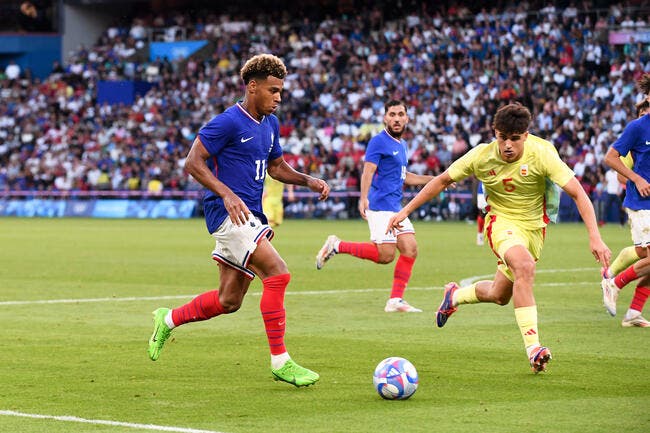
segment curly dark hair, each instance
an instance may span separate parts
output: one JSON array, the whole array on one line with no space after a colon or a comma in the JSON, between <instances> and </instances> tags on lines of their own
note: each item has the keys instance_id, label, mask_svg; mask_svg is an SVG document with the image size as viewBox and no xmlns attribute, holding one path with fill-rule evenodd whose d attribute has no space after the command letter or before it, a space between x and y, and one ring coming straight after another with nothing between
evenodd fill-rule
<instances>
[{"instance_id":1,"label":"curly dark hair","mask_svg":"<svg viewBox=\"0 0 650 433\"><path fill-rule=\"evenodd\" d=\"M637 112L637 117L641 116L643 113L647 113L650 108L650 102L646 99L635 105Z\"/></svg>"},{"instance_id":2,"label":"curly dark hair","mask_svg":"<svg viewBox=\"0 0 650 433\"><path fill-rule=\"evenodd\" d=\"M637 86L640 91L646 95L650 95L650 73L645 73L641 78L637 80Z\"/></svg>"},{"instance_id":3,"label":"curly dark hair","mask_svg":"<svg viewBox=\"0 0 650 433\"><path fill-rule=\"evenodd\" d=\"M287 74L287 70L282 60L278 57L271 54L259 54L249 59L240 70L240 75L245 84L248 84L253 79L263 80L271 76L281 79L285 78Z\"/></svg>"},{"instance_id":4,"label":"curly dark hair","mask_svg":"<svg viewBox=\"0 0 650 433\"><path fill-rule=\"evenodd\" d=\"M524 106L519 103L511 103L500 108L495 115L493 123L493 128L505 134L521 134L527 132L532 119L530 111Z\"/></svg>"}]
</instances>

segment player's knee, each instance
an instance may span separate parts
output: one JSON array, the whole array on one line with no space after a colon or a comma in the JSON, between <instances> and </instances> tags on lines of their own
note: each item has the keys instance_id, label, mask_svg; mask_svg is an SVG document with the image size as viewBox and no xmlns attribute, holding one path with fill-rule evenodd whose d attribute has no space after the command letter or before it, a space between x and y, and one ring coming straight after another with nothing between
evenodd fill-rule
<instances>
[{"instance_id":1,"label":"player's knee","mask_svg":"<svg viewBox=\"0 0 650 433\"><path fill-rule=\"evenodd\" d=\"M280 259L273 267L271 273L271 275L275 275L288 274L289 272L286 262L282 259Z\"/></svg>"},{"instance_id":2,"label":"player's knee","mask_svg":"<svg viewBox=\"0 0 650 433\"><path fill-rule=\"evenodd\" d=\"M503 306L507 305L510 301L511 297L509 294L497 294L493 300L494 303L498 305Z\"/></svg>"},{"instance_id":3,"label":"player's knee","mask_svg":"<svg viewBox=\"0 0 650 433\"><path fill-rule=\"evenodd\" d=\"M240 309L242 302L243 298L241 297L221 296L219 301L225 314L233 313Z\"/></svg>"},{"instance_id":4,"label":"player's knee","mask_svg":"<svg viewBox=\"0 0 650 433\"><path fill-rule=\"evenodd\" d=\"M416 259L418 254L417 247L413 247L409 248L405 248L400 251L400 254L403 256L408 257L412 259Z\"/></svg>"},{"instance_id":5,"label":"player's knee","mask_svg":"<svg viewBox=\"0 0 650 433\"><path fill-rule=\"evenodd\" d=\"M379 254L377 261L377 263L382 264L387 264L391 263L394 259L395 255L394 252L392 253L383 253Z\"/></svg>"},{"instance_id":6,"label":"player's knee","mask_svg":"<svg viewBox=\"0 0 650 433\"><path fill-rule=\"evenodd\" d=\"M534 278L535 270L535 263L532 258L529 260L523 260L518 263L514 266L511 269L516 279L522 279L531 280Z\"/></svg>"}]
</instances>

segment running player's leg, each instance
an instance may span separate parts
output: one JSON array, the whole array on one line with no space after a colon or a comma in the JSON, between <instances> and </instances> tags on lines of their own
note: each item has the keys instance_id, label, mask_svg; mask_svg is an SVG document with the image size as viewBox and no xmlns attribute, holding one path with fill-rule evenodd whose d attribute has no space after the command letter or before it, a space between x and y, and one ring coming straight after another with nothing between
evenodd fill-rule
<instances>
[{"instance_id":1,"label":"running player's leg","mask_svg":"<svg viewBox=\"0 0 650 433\"><path fill-rule=\"evenodd\" d=\"M246 259L256 247L255 239L271 232L268 226L261 224L256 218L253 225L236 226L228 218L213 234L215 241L215 248L212 253L213 259L218 262L220 270L220 282L219 289L206 292L199 295L189 302L174 309L160 308L154 311L154 330L149 340L148 354L153 361L157 360L173 328L191 322L207 320L222 314L233 313L239 309L254 275L252 271L246 269Z\"/></svg>"},{"instance_id":2,"label":"running player's leg","mask_svg":"<svg viewBox=\"0 0 650 433\"><path fill-rule=\"evenodd\" d=\"M290 280L290 275L286 264L268 240L263 238L259 243L249 262L249 268L262 279L263 289L260 306L271 354L271 370L275 378L299 386L308 386L319 380L318 374L295 363L289 355L286 349L284 339L286 327L286 314L284 306L284 299L286 288Z\"/></svg>"},{"instance_id":3,"label":"running player's leg","mask_svg":"<svg viewBox=\"0 0 650 433\"><path fill-rule=\"evenodd\" d=\"M321 269L325 264L329 260L336 254L347 254L358 258L372 261L376 263L385 264L390 263L394 260L395 248L397 241L396 235L392 233L386 233L388 222L390 218L396 212L382 211L374 211L366 210L366 216L370 232L370 242L353 242L342 240L333 234L329 236L322 247L319 251L316 258L316 265L317 269ZM399 233L414 233L413 227L408 218L403 221L404 228ZM381 245L393 244L393 246L381 247Z\"/></svg>"},{"instance_id":4,"label":"running player's leg","mask_svg":"<svg viewBox=\"0 0 650 433\"><path fill-rule=\"evenodd\" d=\"M421 312L421 310L412 306L403 299L405 291L411 276L413 267L417 256L417 244L414 233L404 233L397 236L397 244L391 243L387 243L378 245L380 252L380 263L389 263L394 258L395 250L395 244L400 252L399 257L395 265L391 293L385 307L385 312ZM382 254L382 249L392 247L387 254ZM390 261L382 261L382 256L386 256L384 260L390 258Z\"/></svg>"},{"instance_id":5,"label":"running player's leg","mask_svg":"<svg viewBox=\"0 0 650 433\"><path fill-rule=\"evenodd\" d=\"M521 245L515 245L507 251L504 257L506 262L514 277L513 288L513 299L515 317L523 339L532 370L536 373L546 370L546 365L551 358L550 350L540 344L538 326L537 309L533 292L535 269L535 260L527 248Z\"/></svg>"},{"instance_id":6,"label":"running player's leg","mask_svg":"<svg viewBox=\"0 0 650 433\"><path fill-rule=\"evenodd\" d=\"M645 276L638 283L633 297L629 307L622 321L622 327L650 327L650 322L641 315L642 311L650 293L650 276Z\"/></svg>"},{"instance_id":7,"label":"running player's leg","mask_svg":"<svg viewBox=\"0 0 650 433\"><path fill-rule=\"evenodd\" d=\"M512 281L504 274L502 270L498 269L493 280L483 280L475 282L463 287L459 287L456 282L451 282L446 285L442 301L437 312L436 319L438 327L442 327L453 313L457 311L459 305L467 304L486 303L494 303L498 305L506 305L512 297Z\"/></svg>"}]
</instances>

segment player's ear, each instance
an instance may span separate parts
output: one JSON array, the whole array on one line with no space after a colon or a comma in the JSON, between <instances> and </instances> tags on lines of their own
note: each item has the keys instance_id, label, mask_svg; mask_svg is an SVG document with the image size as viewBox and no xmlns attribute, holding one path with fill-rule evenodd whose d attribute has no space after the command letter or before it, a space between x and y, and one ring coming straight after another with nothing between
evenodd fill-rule
<instances>
[{"instance_id":1,"label":"player's ear","mask_svg":"<svg viewBox=\"0 0 650 433\"><path fill-rule=\"evenodd\" d=\"M247 85L246 86L248 93L253 94L256 92L257 86L257 82L255 79L251 79Z\"/></svg>"}]
</instances>

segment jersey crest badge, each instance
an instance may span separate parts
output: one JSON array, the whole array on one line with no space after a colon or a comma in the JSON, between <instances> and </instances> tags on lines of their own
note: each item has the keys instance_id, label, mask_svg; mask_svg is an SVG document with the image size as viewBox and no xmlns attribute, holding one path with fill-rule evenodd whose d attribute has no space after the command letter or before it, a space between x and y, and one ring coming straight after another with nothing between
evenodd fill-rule
<instances>
[{"instance_id":1,"label":"jersey crest badge","mask_svg":"<svg viewBox=\"0 0 650 433\"><path fill-rule=\"evenodd\" d=\"M522 164L520 168L520 175L523 176L527 176L528 174L528 165L526 164Z\"/></svg>"}]
</instances>

